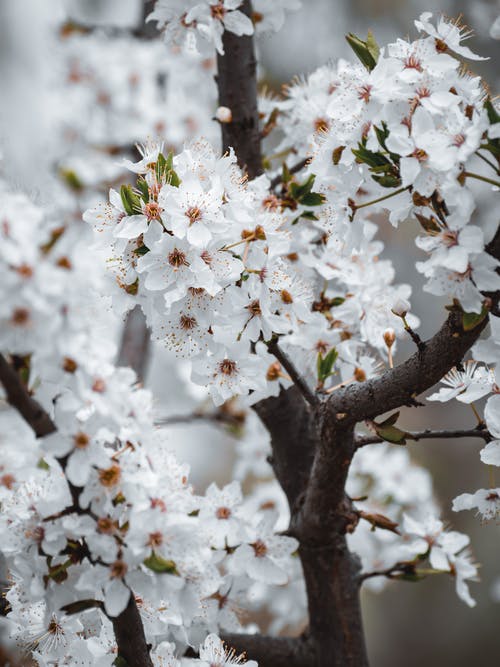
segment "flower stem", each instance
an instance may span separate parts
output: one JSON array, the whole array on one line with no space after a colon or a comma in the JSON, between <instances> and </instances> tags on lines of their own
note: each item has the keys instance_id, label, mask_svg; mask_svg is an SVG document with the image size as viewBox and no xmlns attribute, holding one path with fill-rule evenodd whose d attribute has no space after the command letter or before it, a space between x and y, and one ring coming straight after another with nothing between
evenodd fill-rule
<instances>
[{"instance_id":1,"label":"flower stem","mask_svg":"<svg viewBox=\"0 0 500 667\"><path fill-rule=\"evenodd\" d=\"M496 181L487 177L477 174L470 172L465 172L464 171L463 176L476 179L492 185L496 187L500 187L500 181Z\"/></svg>"},{"instance_id":2,"label":"flower stem","mask_svg":"<svg viewBox=\"0 0 500 667\"><path fill-rule=\"evenodd\" d=\"M351 205L353 212L351 219L353 219L355 214L357 210L370 206L377 203L381 202L398 195L403 192L408 190L410 186L406 186L388 194L378 198L361 204L357 204L353 202Z\"/></svg>"}]
</instances>

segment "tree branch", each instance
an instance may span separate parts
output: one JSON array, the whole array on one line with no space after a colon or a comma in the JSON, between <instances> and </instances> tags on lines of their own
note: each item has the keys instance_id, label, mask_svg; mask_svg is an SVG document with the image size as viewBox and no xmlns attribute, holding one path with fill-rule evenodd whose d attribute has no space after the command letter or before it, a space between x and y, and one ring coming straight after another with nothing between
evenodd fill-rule
<instances>
[{"instance_id":1,"label":"tree branch","mask_svg":"<svg viewBox=\"0 0 500 667\"><path fill-rule=\"evenodd\" d=\"M222 38L224 50L224 55L217 54L217 82L219 94L219 105L231 109L232 117L231 123L221 123L223 152L227 151L231 146L234 150L240 167L246 170L251 179L263 173L260 143L261 139L260 134L257 102L256 61L252 36L238 36L231 32L225 31ZM238 9L251 18L252 9L250 0L245 0Z\"/></svg>"},{"instance_id":2,"label":"tree branch","mask_svg":"<svg viewBox=\"0 0 500 667\"><path fill-rule=\"evenodd\" d=\"M117 366L127 366L133 369L136 373L139 381L143 382L148 361L150 348L150 334L146 324L144 315L140 307L137 306L127 314L122 333L122 337L118 354L117 362Z\"/></svg>"},{"instance_id":3,"label":"tree branch","mask_svg":"<svg viewBox=\"0 0 500 667\"><path fill-rule=\"evenodd\" d=\"M351 424L368 419L372 419L385 412L406 405L413 405L417 396L433 386L452 368L461 362L463 357L476 341L487 323L487 317L472 330L464 331L460 312L452 312L439 331L425 343L425 348L418 351L405 362L394 368L386 371L382 376L360 383L353 383L332 393L325 403L333 420L338 419L340 414L344 424Z\"/></svg>"},{"instance_id":4,"label":"tree branch","mask_svg":"<svg viewBox=\"0 0 500 667\"><path fill-rule=\"evenodd\" d=\"M306 401L313 407L319 404L319 400L317 396L309 387L306 381L300 374L288 356L283 352L279 346L277 339L273 339L268 345L268 349L271 354L273 354L286 370L291 379L297 387Z\"/></svg>"},{"instance_id":5,"label":"tree branch","mask_svg":"<svg viewBox=\"0 0 500 667\"><path fill-rule=\"evenodd\" d=\"M442 439L465 438L480 438L487 442L491 440L491 435L487 429L483 428L476 428L472 429L446 430L433 431L429 429L417 432L405 432L406 439L415 441L419 441L425 439ZM356 449L367 445L387 442L382 438L376 435L372 436L359 436L355 438Z\"/></svg>"},{"instance_id":6,"label":"tree branch","mask_svg":"<svg viewBox=\"0 0 500 667\"><path fill-rule=\"evenodd\" d=\"M118 656L125 660L125 664L129 667L153 667L153 663L150 655L150 647L147 645L143 625L134 596L131 592L128 604L124 611L118 616L110 619L113 625L114 632L118 647Z\"/></svg>"},{"instance_id":7,"label":"tree branch","mask_svg":"<svg viewBox=\"0 0 500 667\"><path fill-rule=\"evenodd\" d=\"M3 386L5 391L8 403L17 410L34 432L37 438L48 435L56 431L56 426L48 414L36 400L31 397L26 387L23 383L19 375L1 353L0 355L0 382Z\"/></svg>"}]
</instances>

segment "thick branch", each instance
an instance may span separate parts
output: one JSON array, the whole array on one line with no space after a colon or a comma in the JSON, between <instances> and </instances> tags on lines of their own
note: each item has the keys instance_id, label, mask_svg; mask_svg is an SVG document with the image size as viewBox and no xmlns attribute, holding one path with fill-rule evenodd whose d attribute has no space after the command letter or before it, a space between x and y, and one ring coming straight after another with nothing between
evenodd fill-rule
<instances>
[{"instance_id":1,"label":"thick branch","mask_svg":"<svg viewBox=\"0 0 500 667\"><path fill-rule=\"evenodd\" d=\"M136 373L139 381L143 381L149 357L150 341L150 334L147 328L144 315L139 306L137 306L128 313L123 329L121 342L118 354L117 366L127 366L133 369Z\"/></svg>"},{"instance_id":2,"label":"thick branch","mask_svg":"<svg viewBox=\"0 0 500 667\"><path fill-rule=\"evenodd\" d=\"M114 632L118 647L118 656L125 660L125 664L129 667L154 667L150 655L150 649L146 642L144 629L134 596L131 594L128 604L124 611L119 616L109 619L112 621Z\"/></svg>"},{"instance_id":3,"label":"thick branch","mask_svg":"<svg viewBox=\"0 0 500 667\"><path fill-rule=\"evenodd\" d=\"M307 484L316 446L314 434L314 416L295 385L286 390L282 390L279 396L267 398L253 407L271 435L272 453L271 463L276 476L286 495L293 515L297 503L304 492Z\"/></svg>"},{"instance_id":4,"label":"thick branch","mask_svg":"<svg viewBox=\"0 0 500 667\"><path fill-rule=\"evenodd\" d=\"M227 107L232 111L232 122L221 124L222 134L222 146L223 152L232 147L235 151L240 166L247 171L249 177L253 178L263 172L261 158L259 120L257 102L256 63L253 40L253 36L239 36L225 30L223 37L224 55L218 55L217 62L218 71L217 80L219 95L219 105ZM245 0L239 9L251 18L252 12L250 0Z\"/></svg>"},{"instance_id":5,"label":"thick branch","mask_svg":"<svg viewBox=\"0 0 500 667\"><path fill-rule=\"evenodd\" d=\"M418 395L435 385L449 370L461 362L462 358L478 338L487 323L487 317L476 327L469 331L464 331L461 321L461 314L453 311L439 331L425 344L425 348L417 352L405 362L396 367L385 372L382 376L360 383L354 383L332 393L326 403L332 419L337 419L340 414L344 424L352 424L367 419L371 419L390 410L406 405L412 405Z\"/></svg>"},{"instance_id":6,"label":"thick branch","mask_svg":"<svg viewBox=\"0 0 500 667\"><path fill-rule=\"evenodd\" d=\"M425 439L443 439L466 438L479 438L488 441L492 438L490 434L485 428L477 428L473 429L445 430L434 431L427 429L423 431L415 432L406 432L405 438L408 440L419 441ZM355 440L356 447L359 448L367 445L385 442L381 437L374 435L368 435L366 436L358 436Z\"/></svg>"},{"instance_id":7,"label":"thick branch","mask_svg":"<svg viewBox=\"0 0 500 667\"><path fill-rule=\"evenodd\" d=\"M282 365L307 402L312 406L318 405L319 400L315 393L311 390L306 381L300 374L295 366L287 355L280 348L277 340L272 340L268 346L269 352L273 354Z\"/></svg>"}]
</instances>

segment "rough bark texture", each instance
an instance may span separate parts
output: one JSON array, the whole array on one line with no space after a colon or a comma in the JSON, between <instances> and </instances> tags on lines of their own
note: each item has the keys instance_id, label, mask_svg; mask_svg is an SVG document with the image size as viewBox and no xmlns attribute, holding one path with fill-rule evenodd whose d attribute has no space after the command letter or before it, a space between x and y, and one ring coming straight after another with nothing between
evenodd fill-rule
<instances>
[{"instance_id":1,"label":"rough bark texture","mask_svg":"<svg viewBox=\"0 0 500 667\"><path fill-rule=\"evenodd\" d=\"M353 383L333 393L327 403L329 411L345 424L351 424L367 419L371 419L385 412L404 405L413 405L417 396L433 386L453 367L461 361L464 355L476 341L487 323L487 318L471 331L463 331L461 313L453 311L440 329L425 345L422 351L418 351L405 362L386 372L377 378L360 383Z\"/></svg>"},{"instance_id":2,"label":"rough bark texture","mask_svg":"<svg viewBox=\"0 0 500 667\"><path fill-rule=\"evenodd\" d=\"M131 595L126 609L117 617L111 619L118 647L118 656L124 659L128 667L154 667L150 655L150 649L146 642L142 621L133 595Z\"/></svg>"},{"instance_id":3,"label":"rough bark texture","mask_svg":"<svg viewBox=\"0 0 500 667\"><path fill-rule=\"evenodd\" d=\"M257 103L256 62L252 37L236 35L226 31L223 35L224 56L218 55L217 62L217 80L219 95L219 105L227 107L232 111L232 121L228 123L221 123L223 151L231 147L235 150L239 165L245 169L250 179L262 173L262 161L260 149L260 133ZM238 9L250 17L252 13L251 0L246 0Z\"/></svg>"}]
</instances>

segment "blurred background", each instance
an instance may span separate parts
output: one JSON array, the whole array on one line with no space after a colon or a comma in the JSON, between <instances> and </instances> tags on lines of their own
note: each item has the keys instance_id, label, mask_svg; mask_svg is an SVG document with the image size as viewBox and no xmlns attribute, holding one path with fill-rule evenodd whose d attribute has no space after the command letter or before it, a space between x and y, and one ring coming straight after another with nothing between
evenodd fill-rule
<instances>
[{"instance_id":1,"label":"blurred background","mask_svg":"<svg viewBox=\"0 0 500 667\"><path fill-rule=\"evenodd\" d=\"M123 173L116 165L116 153L132 150L134 141L165 132L172 146L199 132L216 141L218 127L210 119L196 116L197 95L204 95L206 104L216 106L210 63L205 64L204 84L193 75L193 100L183 100L164 94L166 72L175 83L175 63L162 64L166 53L153 26L144 27L143 19L153 3L130 0L0 0L0 152L3 157L3 175L13 187L25 191L46 207L64 207L74 218ZM416 584L398 583L379 594L364 593L364 615L373 667L444 667L490 667L500 663L500 527L492 523L482 526L472 513L451 514L453 497L489 484L487 468L479 462L480 442L437 440L407 445L416 461L430 468L444 517L457 529L470 535L476 560L481 563L481 584L472 586L478 607L471 610L458 600L449 579L438 577ZM470 65L487 79L494 94L499 88L499 42L490 37L490 28L500 12L500 3L490 0L442 0L438 4L414 0L305 0L301 11L289 15L282 31L263 38L258 45L262 77L268 88L277 92L296 75L305 75L331 59L351 56L343 35L351 31L363 37L371 28L379 44L416 33L412 22L425 9L458 17L475 31L467 45L491 60ZM169 436L181 459L191 462L194 484L201 490L211 481L227 482L232 469L234 441L215 427L178 425ZM443 304L421 291L421 278L413 267L417 252L409 224L396 235L389 225L381 224L380 234L395 265L399 281L414 284L412 304L422 323L420 333L424 338L433 334L444 317ZM177 364L161 349L155 347L147 381L158 397L158 409L163 415L188 413L200 397L185 381L187 369ZM473 414L453 404L432 404L424 409L404 411L400 421L407 429L471 427L474 422ZM486 199L477 213L495 224L499 220ZM402 345L398 352L399 361L414 350ZM95 173L107 174L105 187L96 181ZM182 127L177 127L174 114L182 115Z\"/></svg>"}]
</instances>

